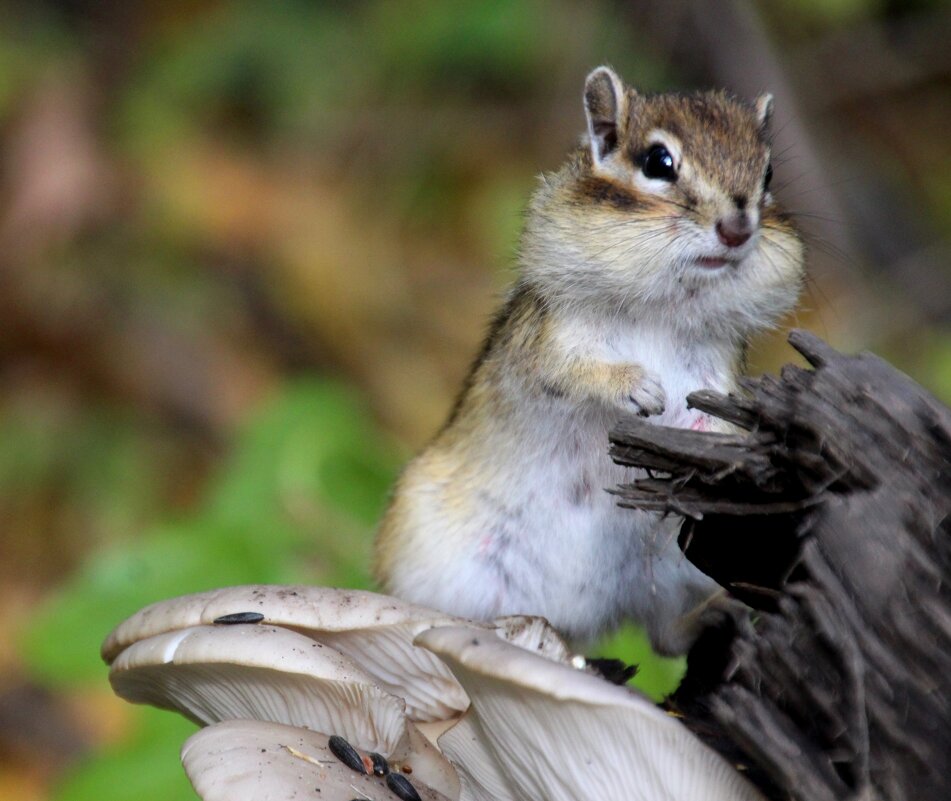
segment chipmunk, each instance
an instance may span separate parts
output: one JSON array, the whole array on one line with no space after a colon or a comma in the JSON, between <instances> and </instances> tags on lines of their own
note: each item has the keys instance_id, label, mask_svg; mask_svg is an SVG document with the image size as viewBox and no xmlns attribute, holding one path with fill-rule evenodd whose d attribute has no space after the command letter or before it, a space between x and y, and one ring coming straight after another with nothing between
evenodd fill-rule
<instances>
[{"instance_id":1,"label":"chipmunk","mask_svg":"<svg viewBox=\"0 0 951 801\"><path fill-rule=\"evenodd\" d=\"M792 222L773 202L768 127L773 99L765 94L750 106L721 92L645 95L625 86L610 68L601 66L588 75L583 94L588 133L560 170L543 176L530 204L520 252L520 274L498 313L445 427L401 475L378 532L375 573L385 590L410 601L480 620L511 614L541 614L576 643L583 643L629 618L643 625L659 654L683 654L726 597L719 585L689 562L677 546L680 518L620 508L605 490L636 477L607 457L608 431L625 415L638 414L662 425L713 431L721 423L686 406L686 394L699 389L733 391L751 335L772 325L795 304L803 278L803 247Z\"/></svg>"}]
</instances>

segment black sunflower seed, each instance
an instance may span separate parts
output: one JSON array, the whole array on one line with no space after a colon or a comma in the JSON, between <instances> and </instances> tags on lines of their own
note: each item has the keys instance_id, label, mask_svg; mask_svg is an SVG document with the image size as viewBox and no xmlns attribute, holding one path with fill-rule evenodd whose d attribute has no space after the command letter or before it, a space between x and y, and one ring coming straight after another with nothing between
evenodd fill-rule
<instances>
[{"instance_id":1,"label":"black sunflower seed","mask_svg":"<svg viewBox=\"0 0 951 801\"><path fill-rule=\"evenodd\" d=\"M340 736L334 735L329 738L328 746L332 753L343 763L348 767L355 771L365 775L367 772L361 756L349 742Z\"/></svg>"},{"instance_id":2,"label":"black sunflower seed","mask_svg":"<svg viewBox=\"0 0 951 801\"><path fill-rule=\"evenodd\" d=\"M259 623L266 618L263 614L256 612L238 612L220 616L214 620L214 624L225 625L248 624L254 624Z\"/></svg>"},{"instance_id":3,"label":"black sunflower seed","mask_svg":"<svg viewBox=\"0 0 951 801\"><path fill-rule=\"evenodd\" d=\"M380 754L370 751L368 755L372 762L373 772L376 776L386 776L390 771L390 767L388 761Z\"/></svg>"},{"instance_id":4,"label":"black sunflower seed","mask_svg":"<svg viewBox=\"0 0 951 801\"><path fill-rule=\"evenodd\" d=\"M422 801L421 797L411 783L403 775L391 772L386 775L386 783L389 789L403 801Z\"/></svg>"}]
</instances>

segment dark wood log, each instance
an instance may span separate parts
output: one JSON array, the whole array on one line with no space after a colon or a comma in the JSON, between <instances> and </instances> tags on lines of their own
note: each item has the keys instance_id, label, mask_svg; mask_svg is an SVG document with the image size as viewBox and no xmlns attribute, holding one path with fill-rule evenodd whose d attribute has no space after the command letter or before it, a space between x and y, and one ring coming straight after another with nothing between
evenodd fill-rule
<instances>
[{"instance_id":1,"label":"dark wood log","mask_svg":"<svg viewBox=\"0 0 951 801\"><path fill-rule=\"evenodd\" d=\"M815 369L786 366L779 376L744 381L744 394L694 393L690 405L732 422L746 432L728 435L669 429L638 420L626 421L612 433L612 455L619 463L648 469L646 476L616 490L622 505L684 514L681 544L689 558L757 611L752 617L741 615L704 634L690 653L685 681L669 701L699 734L743 767L771 798L816 801L850 798L928 801L951 798L951 411L904 375L874 355L844 356L810 334L794 331L789 341Z\"/></svg>"}]
</instances>

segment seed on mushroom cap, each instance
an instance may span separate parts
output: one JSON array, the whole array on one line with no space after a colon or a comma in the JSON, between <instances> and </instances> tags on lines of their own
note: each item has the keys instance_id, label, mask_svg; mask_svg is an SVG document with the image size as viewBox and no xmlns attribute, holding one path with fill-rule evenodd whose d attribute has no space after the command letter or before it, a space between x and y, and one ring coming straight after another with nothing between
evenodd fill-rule
<instances>
[{"instance_id":1,"label":"seed on mushroom cap","mask_svg":"<svg viewBox=\"0 0 951 801\"><path fill-rule=\"evenodd\" d=\"M386 783L389 789L403 801L422 801L421 797L411 783L403 775L391 772L386 775Z\"/></svg>"},{"instance_id":2,"label":"seed on mushroom cap","mask_svg":"<svg viewBox=\"0 0 951 801\"><path fill-rule=\"evenodd\" d=\"M258 612L238 612L220 616L214 619L214 624L223 625L250 624L254 624L259 623L265 619L264 615Z\"/></svg>"},{"instance_id":3,"label":"seed on mushroom cap","mask_svg":"<svg viewBox=\"0 0 951 801\"><path fill-rule=\"evenodd\" d=\"M345 739L337 735L332 735L329 739L328 746L331 751L340 761L353 770L362 774L366 775L367 771L362 758L355 748Z\"/></svg>"},{"instance_id":4,"label":"seed on mushroom cap","mask_svg":"<svg viewBox=\"0 0 951 801\"><path fill-rule=\"evenodd\" d=\"M368 755L371 761L373 773L378 776L386 776L390 771L390 767L388 761L381 755L371 751Z\"/></svg>"}]
</instances>

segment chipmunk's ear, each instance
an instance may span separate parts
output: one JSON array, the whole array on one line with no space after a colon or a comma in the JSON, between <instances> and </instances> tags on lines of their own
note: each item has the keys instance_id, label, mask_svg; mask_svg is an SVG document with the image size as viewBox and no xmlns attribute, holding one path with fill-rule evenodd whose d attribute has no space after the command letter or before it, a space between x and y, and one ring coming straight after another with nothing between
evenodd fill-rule
<instances>
[{"instance_id":1,"label":"chipmunk's ear","mask_svg":"<svg viewBox=\"0 0 951 801\"><path fill-rule=\"evenodd\" d=\"M590 143L593 161L598 164L616 148L627 111L627 101L624 87L619 77L609 67L601 66L590 73L586 80L584 92L584 102Z\"/></svg>"},{"instance_id":2,"label":"chipmunk's ear","mask_svg":"<svg viewBox=\"0 0 951 801\"><path fill-rule=\"evenodd\" d=\"M764 134L767 132L773 112L773 95L769 93L764 93L757 97L754 106L760 130Z\"/></svg>"}]
</instances>

